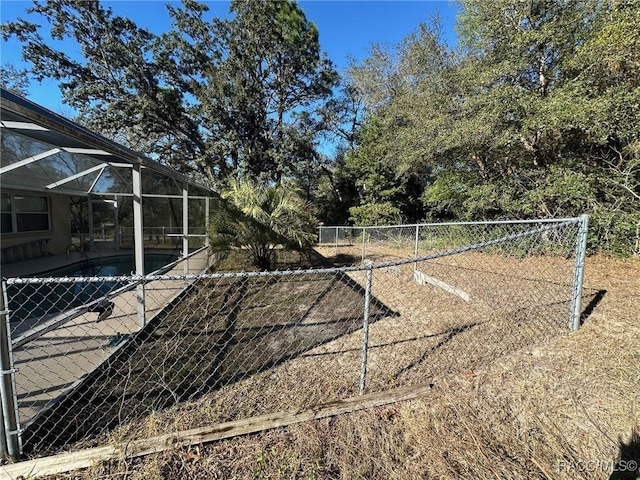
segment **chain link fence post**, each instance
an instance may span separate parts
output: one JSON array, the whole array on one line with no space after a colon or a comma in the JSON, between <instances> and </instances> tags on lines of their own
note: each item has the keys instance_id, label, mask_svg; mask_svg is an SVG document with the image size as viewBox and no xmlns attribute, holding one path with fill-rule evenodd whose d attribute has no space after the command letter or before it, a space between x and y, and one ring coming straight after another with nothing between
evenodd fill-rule
<instances>
[{"instance_id":1,"label":"chain link fence post","mask_svg":"<svg viewBox=\"0 0 640 480\"><path fill-rule=\"evenodd\" d=\"M137 302L136 306L138 327L141 329L146 326L146 302L145 285L144 281L140 281L136 288L136 296Z\"/></svg>"},{"instance_id":2,"label":"chain link fence post","mask_svg":"<svg viewBox=\"0 0 640 480\"><path fill-rule=\"evenodd\" d=\"M19 426L17 410L17 400L15 396L14 379L15 372L13 365L11 346L11 339L9 333L8 299L6 293L6 283L2 281L2 290L0 297L0 390L2 409L3 430L6 440L6 453L14 460L18 460L20 455L19 438Z\"/></svg>"},{"instance_id":3,"label":"chain link fence post","mask_svg":"<svg viewBox=\"0 0 640 480\"><path fill-rule=\"evenodd\" d=\"M182 199L182 223L183 221L182 230L182 245L183 271L184 275L189 275L189 213L189 207L188 184L184 184L182 191L183 192Z\"/></svg>"},{"instance_id":4,"label":"chain link fence post","mask_svg":"<svg viewBox=\"0 0 640 480\"><path fill-rule=\"evenodd\" d=\"M418 255L419 245L419 231L420 225L416 225L415 235L414 256L417 260ZM417 261L414 264L414 273L417 269Z\"/></svg>"},{"instance_id":5,"label":"chain link fence post","mask_svg":"<svg viewBox=\"0 0 640 480\"><path fill-rule=\"evenodd\" d=\"M570 329L575 331L579 329L581 320L582 296L584 273L585 266L586 248L589 216L584 214L579 217L577 238L575 254L575 262L571 308L571 316L569 324Z\"/></svg>"},{"instance_id":6,"label":"chain link fence post","mask_svg":"<svg viewBox=\"0 0 640 480\"><path fill-rule=\"evenodd\" d=\"M367 268L366 273L366 279L364 305L363 324L362 350L361 369L359 391L363 395L366 385L367 360L368 354L368 345L369 323L371 297L373 262L370 260L365 260L364 263Z\"/></svg>"},{"instance_id":7,"label":"chain link fence post","mask_svg":"<svg viewBox=\"0 0 640 480\"><path fill-rule=\"evenodd\" d=\"M205 247L210 247L210 240L209 236L210 226L210 197L206 197L205 200Z\"/></svg>"},{"instance_id":8,"label":"chain link fence post","mask_svg":"<svg viewBox=\"0 0 640 480\"><path fill-rule=\"evenodd\" d=\"M141 174L142 170L139 164L132 169L133 201L134 236L133 240L135 264L135 271L137 275L145 275L144 264L144 243L142 194L142 183ZM139 327L142 328L146 325L145 310L145 290L144 283L140 282L136 287L138 304L137 307L137 319Z\"/></svg>"},{"instance_id":9,"label":"chain link fence post","mask_svg":"<svg viewBox=\"0 0 640 480\"><path fill-rule=\"evenodd\" d=\"M5 432L4 421L4 415L2 409L2 405L0 401L0 458L4 459L8 458L8 454L7 437Z\"/></svg>"},{"instance_id":10,"label":"chain link fence post","mask_svg":"<svg viewBox=\"0 0 640 480\"><path fill-rule=\"evenodd\" d=\"M0 401L0 458L4 459L8 457L8 452L7 437L5 431L4 419L5 419L3 408L2 401ZM3 292L0 292L0 322L4 323L6 314L4 297ZM5 349L1 347L2 351L0 351L0 357ZM2 286L4 287L4 282L2 282Z\"/></svg>"}]
</instances>

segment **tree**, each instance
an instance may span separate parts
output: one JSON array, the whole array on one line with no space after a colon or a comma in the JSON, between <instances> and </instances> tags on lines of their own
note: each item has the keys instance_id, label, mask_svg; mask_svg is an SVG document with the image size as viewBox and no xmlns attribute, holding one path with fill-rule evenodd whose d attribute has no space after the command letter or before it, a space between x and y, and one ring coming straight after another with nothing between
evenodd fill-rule
<instances>
[{"instance_id":1,"label":"tree","mask_svg":"<svg viewBox=\"0 0 640 480\"><path fill-rule=\"evenodd\" d=\"M290 175L297 159L288 149L287 131L294 125L296 115L314 110L318 103L329 97L338 78L329 60L320 53L317 29L294 2L231 2L229 19L206 20L207 6L192 0L185 0L181 7L167 5L173 23L171 31L157 36L104 7L96 0L35 0L28 13L42 16L51 25L51 41L65 41L65 50L72 51L74 45L82 51L82 58L72 57L44 38L36 24L23 20L3 24L3 37L16 36L23 44L23 57L32 63L35 79L50 77L58 81L66 103L77 109L85 124L186 173L199 175L214 185L229 174L259 176L278 181Z\"/></svg>"},{"instance_id":2,"label":"tree","mask_svg":"<svg viewBox=\"0 0 640 480\"><path fill-rule=\"evenodd\" d=\"M343 80L339 89L318 111L316 135L318 144L333 146L333 151L316 157L316 162L305 166L310 175L310 181L306 183L319 220L324 224L333 225L343 225L348 223L350 215L348 209L357 203L358 195L353 174L347 167L347 156L355 150L361 129L364 110L363 98L355 86Z\"/></svg>"},{"instance_id":3,"label":"tree","mask_svg":"<svg viewBox=\"0 0 640 480\"><path fill-rule=\"evenodd\" d=\"M352 151L356 148L358 133L362 125L362 121L364 110L363 98L357 87L349 83L348 79L342 81L341 87L322 107L319 112L323 123L327 128L326 134L329 139L343 148Z\"/></svg>"},{"instance_id":4,"label":"tree","mask_svg":"<svg viewBox=\"0 0 640 480\"><path fill-rule=\"evenodd\" d=\"M232 2L231 10L236 15L229 25L229 37L230 55L228 61L233 71L239 72L245 85L252 91L260 92L257 103L263 107L266 115L264 137L271 139L273 145L268 158L275 164L270 167L274 180L278 181L289 172L295 162L284 147L288 128L301 107L311 107L313 103L330 96L332 87L336 85L338 77L326 55L320 55L318 31L295 3L285 1L275 2L248 2L237 0ZM258 173L254 167L248 170L253 174Z\"/></svg>"},{"instance_id":5,"label":"tree","mask_svg":"<svg viewBox=\"0 0 640 480\"><path fill-rule=\"evenodd\" d=\"M310 213L310 207L301 197L298 191L291 185L282 183L265 186L254 181L230 179L228 188L224 190L221 196L226 202L215 208L211 222L210 243L214 251L228 251L234 248L245 249L254 265L261 270L272 270L274 263L276 250L280 247L297 250L302 252L307 250L315 240L315 220Z\"/></svg>"},{"instance_id":6,"label":"tree","mask_svg":"<svg viewBox=\"0 0 640 480\"><path fill-rule=\"evenodd\" d=\"M28 92L29 80L29 75L28 71L24 69L20 70L16 69L16 67L10 64L3 64L0 70L0 86L20 96L26 96Z\"/></svg>"},{"instance_id":7,"label":"tree","mask_svg":"<svg viewBox=\"0 0 640 480\"><path fill-rule=\"evenodd\" d=\"M397 205L401 192L401 187L396 179L396 167L393 160L392 144L381 138L388 131L378 118L374 117L368 121L361 133L359 148L347 155L347 167L356 180L355 184L358 190L359 198L359 205L350 208L351 220L358 225L379 225L401 223L401 210Z\"/></svg>"},{"instance_id":8,"label":"tree","mask_svg":"<svg viewBox=\"0 0 640 480\"><path fill-rule=\"evenodd\" d=\"M629 239L638 236L640 213L638 206L638 157L636 151L639 135L638 49L640 45L637 23L640 6L637 2L567 1L553 2L465 2L465 11L461 22L463 37L473 54L469 84L477 85L467 103L481 107L473 117L482 119L483 124L492 126L486 144L490 149L485 157L490 167L499 167L498 175L492 183L500 182L500 192L510 191L510 200L499 210L502 215L510 210L522 216L558 216L575 215L586 211L592 213L592 243L606 244L607 249L617 251L630 249ZM486 112L495 112L494 117L487 117Z\"/></svg>"},{"instance_id":9,"label":"tree","mask_svg":"<svg viewBox=\"0 0 640 480\"><path fill-rule=\"evenodd\" d=\"M150 32L137 26L129 19L113 15L111 9L102 7L99 1L51 0L45 2L35 1L28 13L41 16L50 26L50 34L52 42L48 43L40 33L37 25L22 19L2 25L3 37L14 36L22 42L23 58L33 64L32 71L36 81L48 77L58 81L64 102L76 109L82 123L139 151L155 156L165 163L189 173L205 156L205 141L198 127L197 120L190 115L184 101L184 93L167 87L163 83L161 65L152 57L157 37ZM52 46L63 40L67 51L82 50L82 58L76 58Z\"/></svg>"},{"instance_id":10,"label":"tree","mask_svg":"<svg viewBox=\"0 0 640 480\"><path fill-rule=\"evenodd\" d=\"M640 246L640 142L640 90L638 85L640 38L637 27L640 3L588 0L527 1L503 0L492 2L465 0L458 24L461 48L456 51L447 47L439 38L437 24L422 26L392 51L377 50L355 72L356 85L363 85L368 112L383 128L368 141L365 126L353 158L382 177L385 193L403 187L401 172L422 170L425 183L422 197L426 217L436 219L526 218L570 216L586 212L592 215L591 246L601 245L609 251L628 252ZM374 165L383 159L387 161L378 168ZM383 77L377 84L367 80Z\"/></svg>"},{"instance_id":11,"label":"tree","mask_svg":"<svg viewBox=\"0 0 640 480\"><path fill-rule=\"evenodd\" d=\"M349 223L350 217L349 209L358 203L358 195L355 179L346 164L346 157L349 151L339 148L331 162L322 166L322 172L314 194L314 205L316 206L318 218L322 224L331 225L345 225Z\"/></svg>"},{"instance_id":12,"label":"tree","mask_svg":"<svg viewBox=\"0 0 640 480\"><path fill-rule=\"evenodd\" d=\"M357 134L357 147L347 155L347 166L358 187L358 204L350 209L351 219L359 224L381 224L396 223L402 220L420 221L425 213L420 200L424 189L430 181L432 164L424 160L421 132L416 131L417 122L412 111L416 99L412 96L420 88L431 88L428 97L420 98L420 103L433 99L429 121L433 120L434 108L441 108L437 100L443 96L433 97L432 93L437 93L440 88L439 69L444 69L448 61L448 52L439 39L440 31L437 23L431 26L420 25L417 32L409 36L394 50L387 46L373 45L371 59L366 59L360 65L352 64L349 70L349 80L362 97L366 108L362 127ZM417 95L424 93L421 89Z\"/></svg>"},{"instance_id":13,"label":"tree","mask_svg":"<svg viewBox=\"0 0 640 480\"><path fill-rule=\"evenodd\" d=\"M592 239L606 245L608 250L619 253L640 252L640 34L637 23L640 12L640 2L612 2L607 3L595 20L591 34L576 50L568 65L569 79L556 93L556 98L547 107L545 113L573 144L579 146L583 161L578 164L595 191L590 207L593 219Z\"/></svg>"}]
</instances>

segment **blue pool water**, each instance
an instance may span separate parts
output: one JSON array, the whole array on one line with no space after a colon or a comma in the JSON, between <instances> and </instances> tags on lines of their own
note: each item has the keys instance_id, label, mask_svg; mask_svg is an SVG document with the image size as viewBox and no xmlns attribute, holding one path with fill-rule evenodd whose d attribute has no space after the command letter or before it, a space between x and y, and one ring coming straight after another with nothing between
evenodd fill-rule
<instances>
[{"instance_id":1,"label":"blue pool water","mask_svg":"<svg viewBox=\"0 0 640 480\"><path fill-rule=\"evenodd\" d=\"M33 284L8 285L8 291L10 318L13 329L23 330L18 326L26 320L47 317L84 304L102 297L115 290L127 285L128 282L100 281L94 282ZM134 257L129 255L85 261L54 270L41 273L37 277L103 277L131 275L135 268ZM145 272L153 272L161 269L178 258L176 254L147 254L145 258Z\"/></svg>"},{"instance_id":2,"label":"blue pool water","mask_svg":"<svg viewBox=\"0 0 640 480\"><path fill-rule=\"evenodd\" d=\"M86 260L54 270L41 273L35 276L40 277L64 277L68 276L97 277L111 276L130 275L135 271L135 261L132 255L119 256ZM144 268L146 273L151 273L178 259L178 254L147 254L145 257L145 263Z\"/></svg>"}]
</instances>

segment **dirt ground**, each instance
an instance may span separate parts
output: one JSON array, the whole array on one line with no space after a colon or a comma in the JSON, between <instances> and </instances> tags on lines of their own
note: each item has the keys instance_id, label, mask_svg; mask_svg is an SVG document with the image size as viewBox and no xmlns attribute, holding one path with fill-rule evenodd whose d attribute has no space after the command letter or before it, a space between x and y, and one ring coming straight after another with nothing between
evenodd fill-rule
<instances>
[{"instance_id":1,"label":"dirt ground","mask_svg":"<svg viewBox=\"0 0 640 480\"><path fill-rule=\"evenodd\" d=\"M411 272L392 270L375 273L373 294L387 309L372 325L371 388L378 389L427 381L435 384L431 394L422 399L284 428L183 450L177 450L140 459L115 461L56 478L333 478L474 478L607 479L616 468L640 459L640 313L640 258L618 259L596 256L588 258L585 278L584 323L578 332L567 333L565 321L547 321L566 309L566 266L560 261L554 269L540 267L536 272L545 281L535 282L516 264L509 267L521 273L522 284L516 299L521 308L500 304L500 292L514 281L494 258L486 263L483 276L494 295L475 314L466 302L436 288L427 303L417 287L389 288L395 279ZM355 393L361 335L346 334L298 354L296 358L260 372L211 395L148 417L144 422L130 428L129 435L144 430L149 435L234 418L236 412L261 413L272 405L314 404L332 390L342 397ZM461 259L429 267L432 273L478 298L469 266ZM443 320L432 319L427 330L416 313L436 308L440 311L455 311L455 317L445 315ZM286 389L291 378L305 378L303 390ZM309 377L320 357L324 361L320 375ZM349 280L361 284L365 278L352 275ZM262 392L259 396L246 396L251 391ZM111 439L128 435L122 430ZM479 261L469 257L470 265ZM447 365L446 370L432 365Z\"/></svg>"}]
</instances>

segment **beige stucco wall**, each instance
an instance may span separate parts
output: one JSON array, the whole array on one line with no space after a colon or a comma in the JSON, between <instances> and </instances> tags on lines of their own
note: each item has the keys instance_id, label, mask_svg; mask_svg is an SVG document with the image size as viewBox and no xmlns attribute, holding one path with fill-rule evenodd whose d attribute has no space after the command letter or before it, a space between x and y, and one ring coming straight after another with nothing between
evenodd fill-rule
<instances>
[{"instance_id":1,"label":"beige stucco wall","mask_svg":"<svg viewBox=\"0 0 640 480\"><path fill-rule=\"evenodd\" d=\"M49 238L50 240L47 245L48 252L52 254L59 254L66 253L66 248L71 242L71 233L70 216L69 197L65 195L61 195L49 194L49 201L51 230L47 232L19 233L2 234L0 238L0 244L1 248L5 248L40 239ZM6 193L33 195L40 195L32 192L22 192L11 190Z\"/></svg>"}]
</instances>

